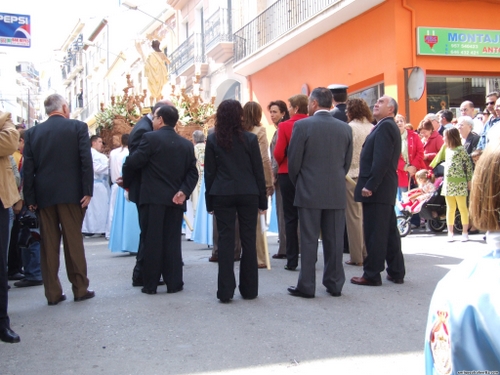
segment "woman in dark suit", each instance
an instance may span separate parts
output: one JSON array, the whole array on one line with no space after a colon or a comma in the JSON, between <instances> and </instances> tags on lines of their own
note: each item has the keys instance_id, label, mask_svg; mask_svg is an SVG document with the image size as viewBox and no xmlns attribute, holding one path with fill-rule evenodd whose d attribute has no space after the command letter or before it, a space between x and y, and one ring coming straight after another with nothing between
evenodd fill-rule
<instances>
[{"instance_id":1,"label":"woman in dark suit","mask_svg":"<svg viewBox=\"0 0 500 375\"><path fill-rule=\"evenodd\" d=\"M218 261L219 269L217 298L224 303L229 302L233 297L236 286L234 266L235 218L238 214L241 242L243 250L241 258L240 269L239 291L244 299L255 299L258 294L258 274L256 250L256 229L258 213L267 210L267 199L263 165L257 136L249 132L244 131L242 127L242 118L243 110L240 103L235 100L225 100L219 106L216 113L215 132L207 137L205 156L205 165L206 205L208 213L214 213L216 218L219 237L219 248Z\"/></svg>"}]
</instances>

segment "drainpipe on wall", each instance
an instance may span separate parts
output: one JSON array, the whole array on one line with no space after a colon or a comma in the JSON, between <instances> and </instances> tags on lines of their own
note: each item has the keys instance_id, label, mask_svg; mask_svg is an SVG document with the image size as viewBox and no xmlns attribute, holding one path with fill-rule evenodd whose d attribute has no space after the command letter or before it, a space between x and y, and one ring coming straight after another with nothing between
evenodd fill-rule
<instances>
[{"instance_id":1,"label":"drainpipe on wall","mask_svg":"<svg viewBox=\"0 0 500 375\"><path fill-rule=\"evenodd\" d=\"M402 7L410 12L411 16L411 48L412 64L412 68L416 66L416 41L415 18L415 11L407 4L407 0L402 0ZM405 93L405 102L406 122L410 122L410 104L408 92L408 70L406 67L404 70L404 75L405 81L404 85Z\"/></svg>"},{"instance_id":2,"label":"drainpipe on wall","mask_svg":"<svg viewBox=\"0 0 500 375\"><path fill-rule=\"evenodd\" d=\"M253 101L253 90L251 76L248 76L247 79L248 97L248 101ZM242 97L241 99L243 99Z\"/></svg>"},{"instance_id":3,"label":"drainpipe on wall","mask_svg":"<svg viewBox=\"0 0 500 375\"><path fill-rule=\"evenodd\" d=\"M402 7L410 12L411 16L411 35L412 55L412 66L416 66L416 44L415 15L415 11L407 4L407 0L402 0Z\"/></svg>"}]
</instances>

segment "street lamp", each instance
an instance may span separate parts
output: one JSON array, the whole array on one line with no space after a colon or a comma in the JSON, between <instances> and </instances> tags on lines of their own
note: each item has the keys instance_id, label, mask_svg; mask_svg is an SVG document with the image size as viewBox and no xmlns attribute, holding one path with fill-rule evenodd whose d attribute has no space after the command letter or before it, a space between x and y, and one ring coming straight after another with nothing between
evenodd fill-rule
<instances>
[{"instance_id":1,"label":"street lamp","mask_svg":"<svg viewBox=\"0 0 500 375\"><path fill-rule=\"evenodd\" d=\"M158 18L148 13L147 13L140 9L139 8L138 6L128 1L123 1L121 4L127 8L131 10L135 10L140 12L146 15L151 18L152 18L166 26L171 30L174 35L175 38L176 34L173 28L165 22Z\"/></svg>"}]
</instances>

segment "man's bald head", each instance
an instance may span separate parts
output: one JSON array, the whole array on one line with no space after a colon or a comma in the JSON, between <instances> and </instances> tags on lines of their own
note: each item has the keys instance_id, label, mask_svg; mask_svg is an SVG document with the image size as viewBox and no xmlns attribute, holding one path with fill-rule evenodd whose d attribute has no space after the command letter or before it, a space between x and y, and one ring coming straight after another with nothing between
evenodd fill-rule
<instances>
[{"instance_id":1,"label":"man's bald head","mask_svg":"<svg viewBox=\"0 0 500 375\"><path fill-rule=\"evenodd\" d=\"M164 100L159 101L155 104L153 108L152 113L155 114L157 109L163 106L170 106L175 107L175 106L172 101L171 101L167 99L162 99Z\"/></svg>"}]
</instances>

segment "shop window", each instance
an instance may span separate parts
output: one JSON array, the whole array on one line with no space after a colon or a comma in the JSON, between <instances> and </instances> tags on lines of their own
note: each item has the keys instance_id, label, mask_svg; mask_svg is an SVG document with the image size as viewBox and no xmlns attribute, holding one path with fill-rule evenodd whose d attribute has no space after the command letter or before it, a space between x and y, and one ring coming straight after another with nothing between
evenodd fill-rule
<instances>
[{"instance_id":1,"label":"shop window","mask_svg":"<svg viewBox=\"0 0 500 375\"><path fill-rule=\"evenodd\" d=\"M385 84L381 83L374 86L358 91L349 94L349 98L357 98L365 100L370 108L372 110L379 97L384 96L384 85Z\"/></svg>"},{"instance_id":2,"label":"shop window","mask_svg":"<svg viewBox=\"0 0 500 375\"><path fill-rule=\"evenodd\" d=\"M462 102L468 100L472 102L478 112L483 110L485 106L485 98L487 93L498 89L500 82L500 78L488 77L439 77L427 76L427 85L426 89L427 95L427 113L435 113L442 109L451 109L456 118L461 115L459 109Z\"/></svg>"}]
</instances>

